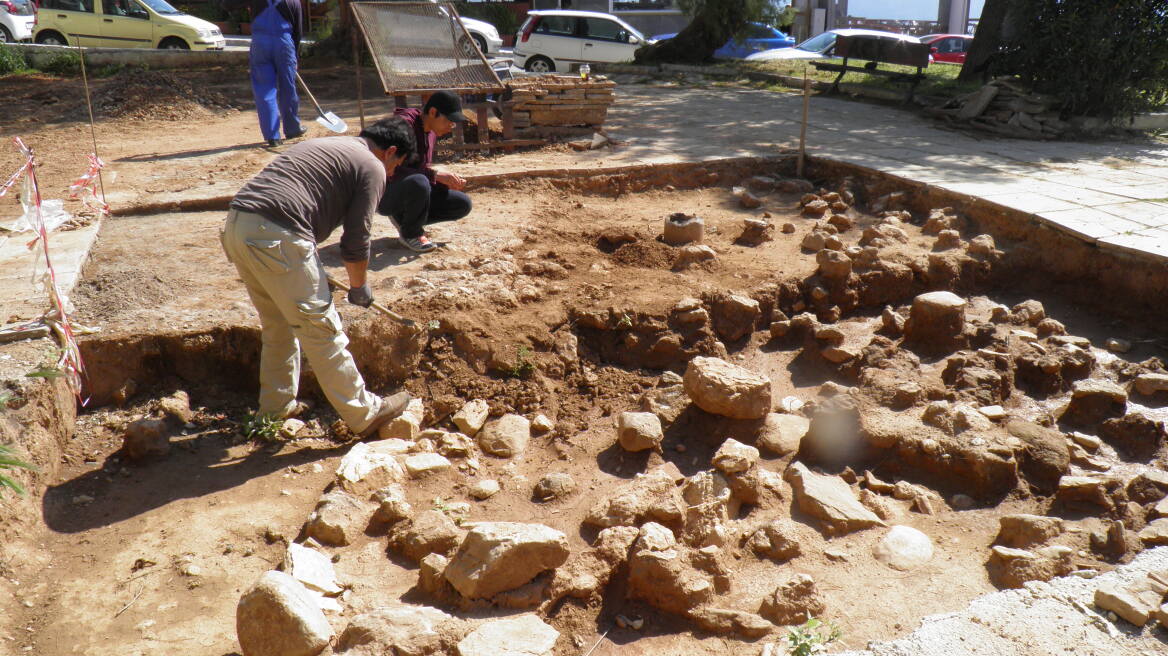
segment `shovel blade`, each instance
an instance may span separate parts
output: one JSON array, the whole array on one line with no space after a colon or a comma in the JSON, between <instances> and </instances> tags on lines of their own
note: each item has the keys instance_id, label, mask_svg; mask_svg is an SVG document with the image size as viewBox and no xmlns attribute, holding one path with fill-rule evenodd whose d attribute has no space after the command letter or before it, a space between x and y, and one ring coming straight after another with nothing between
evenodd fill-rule
<instances>
[{"instance_id":1,"label":"shovel blade","mask_svg":"<svg viewBox=\"0 0 1168 656\"><path fill-rule=\"evenodd\" d=\"M327 112L317 117L316 121L326 128L335 133L344 134L347 130L347 125L345 121L331 112Z\"/></svg>"}]
</instances>

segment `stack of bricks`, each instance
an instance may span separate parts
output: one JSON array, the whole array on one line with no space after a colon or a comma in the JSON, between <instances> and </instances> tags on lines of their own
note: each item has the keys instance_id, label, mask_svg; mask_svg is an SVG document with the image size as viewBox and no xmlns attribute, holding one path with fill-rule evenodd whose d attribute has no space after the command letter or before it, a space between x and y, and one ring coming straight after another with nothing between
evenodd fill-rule
<instances>
[{"instance_id":1,"label":"stack of bricks","mask_svg":"<svg viewBox=\"0 0 1168 656\"><path fill-rule=\"evenodd\" d=\"M605 120L608 108L615 100L615 82L600 76L594 76L587 80L574 76L547 76L511 79L507 82L512 91L514 125L517 131L543 127L562 127L575 126L592 128L602 126Z\"/></svg>"}]
</instances>

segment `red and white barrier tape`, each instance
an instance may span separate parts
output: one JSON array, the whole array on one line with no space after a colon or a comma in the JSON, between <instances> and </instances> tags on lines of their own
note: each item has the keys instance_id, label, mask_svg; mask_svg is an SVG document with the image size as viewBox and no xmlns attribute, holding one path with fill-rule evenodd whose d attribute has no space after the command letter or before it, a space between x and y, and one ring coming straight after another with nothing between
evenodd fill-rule
<instances>
[{"instance_id":1,"label":"red and white barrier tape","mask_svg":"<svg viewBox=\"0 0 1168 656\"><path fill-rule=\"evenodd\" d=\"M39 240L46 265L47 283L51 305L50 309L42 316L41 321L52 329L61 343L61 353L56 366L62 371L74 393L84 406L86 399L81 399L82 383L85 370L70 318L65 306L65 301L58 286L56 273L52 265L48 240L48 234L42 214L42 200L36 174L36 161L33 151L17 136L12 139L26 161L0 191L0 197L23 175L22 200L36 207L31 219L32 227L37 236L29 244L30 250ZM90 172L96 176L94 165L100 170L100 160L92 156Z\"/></svg>"},{"instance_id":2,"label":"red and white barrier tape","mask_svg":"<svg viewBox=\"0 0 1168 656\"><path fill-rule=\"evenodd\" d=\"M98 197L97 185L101 169L105 166L103 161L94 154L88 154L89 166L86 172L69 186L69 200L80 200L87 207L103 215L108 215L110 211L108 204ZM89 194L83 193L88 189Z\"/></svg>"}]
</instances>

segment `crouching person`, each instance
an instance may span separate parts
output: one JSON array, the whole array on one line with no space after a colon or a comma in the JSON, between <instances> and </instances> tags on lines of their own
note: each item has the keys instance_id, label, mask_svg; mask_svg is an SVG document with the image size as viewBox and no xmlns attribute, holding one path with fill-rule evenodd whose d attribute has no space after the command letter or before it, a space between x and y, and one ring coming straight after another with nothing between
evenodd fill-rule
<instances>
[{"instance_id":1,"label":"crouching person","mask_svg":"<svg viewBox=\"0 0 1168 656\"><path fill-rule=\"evenodd\" d=\"M470 213L472 206L469 196L461 191L466 181L455 173L434 170L431 165L437 139L451 132L455 123L466 121L459 96L449 91L440 91L431 95L421 110L409 108L395 110L395 116L403 119L411 126L417 146L417 152L396 170L387 187L378 209L379 213L388 216L398 232L401 243L411 250L421 253L433 251L436 247L423 230L427 224L461 219Z\"/></svg>"}]
</instances>

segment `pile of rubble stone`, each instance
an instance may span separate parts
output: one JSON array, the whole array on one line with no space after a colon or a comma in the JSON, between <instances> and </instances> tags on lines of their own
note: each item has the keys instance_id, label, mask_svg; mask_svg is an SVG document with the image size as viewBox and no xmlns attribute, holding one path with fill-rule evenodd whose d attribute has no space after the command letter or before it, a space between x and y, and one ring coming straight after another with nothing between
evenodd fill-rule
<instances>
[{"instance_id":1,"label":"pile of rubble stone","mask_svg":"<svg viewBox=\"0 0 1168 656\"><path fill-rule=\"evenodd\" d=\"M959 96L938 107L928 107L925 111L932 115L981 130L1015 138L1041 140L1057 139L1072 128L1070 124L1061 120L1061 113L1054 108L1057 104L1057 99L1044 95L1032 93L1013 78L997 78L976 91Z\"/></svg>"}]
</instances>

